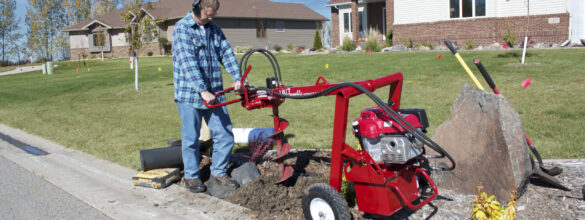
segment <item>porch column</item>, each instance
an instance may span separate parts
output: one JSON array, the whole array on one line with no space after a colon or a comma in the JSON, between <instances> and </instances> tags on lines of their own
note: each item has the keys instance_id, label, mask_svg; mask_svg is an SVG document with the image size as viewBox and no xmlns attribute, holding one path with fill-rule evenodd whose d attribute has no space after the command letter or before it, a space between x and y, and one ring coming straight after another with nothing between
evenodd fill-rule
<instances>
[{"instance_id":1,"label":"porch column","mask_svg":"<svg viewBox=\"0 0 585 220\"><path fill-rule=\"evenodd\" d=\"M397 32L393 30L394 17L394 0L386 0L386 31L388 31L392 30L396 33Z\"/></svg>"},{"instance_id":2,"label":"porch column","mask_svg":"<svg viewBox=\"0 0 585 220\"><path fill-rule=\"evenodd\" d=\"M331 7L331 23L332 31L331 35L332 41L332 47L338 47L340 44L340 40L339 19L339 10L334 7Z\"/></svg>"},{"instance_id":3,"label":"porch column","mask_svg":"<svg viewBox=\"0 0 585 220\"><path fill-rule=\"evenodd\" d=\"M352 27L352 37L354 42L358 42L359 34L359 17L358 4L358 0L351 0L352 14L352 19L351 23Z\"/></svg>"}]
</instances>

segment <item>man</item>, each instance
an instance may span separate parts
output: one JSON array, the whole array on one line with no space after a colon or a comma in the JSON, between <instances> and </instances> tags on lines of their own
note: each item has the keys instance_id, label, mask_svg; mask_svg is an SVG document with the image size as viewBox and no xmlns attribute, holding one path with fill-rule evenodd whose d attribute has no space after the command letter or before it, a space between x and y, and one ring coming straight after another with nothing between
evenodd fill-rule
<instances>
[{"instance_id":1,"label":"man","mask_svg":"<svg viewBox=\"0 0 585 220\"><path fill-rule=\"evenodd\" d=\"M200 157L198 141L202 118L206 121L211 133L214 142L211 168L211 180L221 185L233 188L239 187L237 183L228 177L226 169L234 142L231 122L226 107L209 109L204 105L203 100L208 103L221 102L225 101L225 97L216 98L213 94L223 89L220 62L226 71L230 74L235 82L233 86L236 90L240 88L240 74L237 59L229 43L218 25L212 21L219 8L219 0L195 0L192 12L176 23L173 33L173 53L174 83L175 87L174 96L182 123L181 133L182 139L182 155L185 173L185 185L192 193L206 192L206 187L200 179L199 168Z\"/></svg>"}]
</instances>

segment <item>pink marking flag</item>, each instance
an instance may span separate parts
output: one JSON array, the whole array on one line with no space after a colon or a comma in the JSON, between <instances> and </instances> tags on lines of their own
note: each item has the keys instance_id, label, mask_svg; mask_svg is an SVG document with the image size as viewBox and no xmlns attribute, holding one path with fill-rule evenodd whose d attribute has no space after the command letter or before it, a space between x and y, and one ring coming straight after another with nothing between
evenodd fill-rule
<instances>
[{"instance_id":1,"label":"pink marking flag","mask_svg":"<svg viewBox=\"0 0 585 220\"><path fill-rule=\"evenodd\" d=\"M524 88L525 88L531 85L531 81L529 77L528 78L521 83L521 84L523 87Z\"/></svg>"},{"instance_id":2,"label":"pink marking flag","mask_svg":"<svg viewBox=\"0 0 585 220\"><path fill-rule=\"evenodd\" d=\"M79 72L79 68L78 69L77 67L76 72Z\"/></svg>"},{"instance_id":3,"label":"pink marking flag","mask_svg":"<svg viewBox=\"0 0 585 220\"><path fill-rule=\"evenodd\" d=\"M366 53L369 54L370 54L370 50L366 50Z\"/></svg>"},{"instance_id":4,"label":"pink marking flag","mask_svg":"<svg viewBox=\"0 0 585 220\"><path fill-rule=\"evenodd\" d=\"M507 44L504 44L503 47L506 51L509 47Z\"/></svg>"},{"instance_id":5,"label":"pink marking flag","mask_svg":"<svg viewBox=\"0 0 585 220\"><path fill-rule=\"evenodd\" d=\"M437 59L441 59L442 58L442 54L438 54L437 57Z\"/></svg>"}]
</instances>

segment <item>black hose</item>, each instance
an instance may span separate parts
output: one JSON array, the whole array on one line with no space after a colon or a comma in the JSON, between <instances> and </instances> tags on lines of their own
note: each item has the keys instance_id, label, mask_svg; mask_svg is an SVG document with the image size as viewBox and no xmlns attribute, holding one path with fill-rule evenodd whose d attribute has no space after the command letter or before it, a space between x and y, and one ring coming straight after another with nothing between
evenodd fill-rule
<instances>
[{"instance_id":1,"label":"black hose","mask_svg":"<svg viewBox=\"0 0 585 220\"><path fill-rule=\"evenodd\" d=\"M387 114L402 127L406 129L411 135L424 144L428 146L435 151L441 155L439 156L427 157L430 158L442 158L447 157L451 163L452 166L448 167L432 167L432 169L444 171L450 171L455 169L456 164L453 158L439 145L413 126L413 125L399 117L399 113L390 108L380 99L371 92L362 86L355 83L347 82L345 83L341 83L326 89L320 92L316 92L308 95L298 96L294 96L282 94L274 91L272 89L260 87L255 87L255 89L264 90L275 96L283 98L302 99L307 99L319 97L333 92L341 88L348 87L352 87L365 94L372 100Z\"/></svg>"},{"instance_id":2,"label":"black hose","mask_svg":"<svg viewBox=\"0 0 585 220\"><path fill-rule=\"evenodd\" d=\"M262 54L266 56L270 62L272 66L274 74L274 77L277 79L278 85L283 85L280 68L278 63L275 57L270 51L263 49L254 49L247 51L242 57L240 61L240 69L243 70L247 67L248 60L251 55L257 52Z\"/></svg>"}]
</instances>

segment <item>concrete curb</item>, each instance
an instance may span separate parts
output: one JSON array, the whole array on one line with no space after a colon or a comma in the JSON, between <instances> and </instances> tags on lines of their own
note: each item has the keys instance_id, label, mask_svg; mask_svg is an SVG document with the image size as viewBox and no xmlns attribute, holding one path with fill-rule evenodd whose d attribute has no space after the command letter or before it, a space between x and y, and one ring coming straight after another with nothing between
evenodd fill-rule
<instances>
[{"instance_id":1,"label":"concrete curb","mask_svg":"<svg viewBox=\"0 0 585 220\"><path fill-rule=\"evenodd\" d=\"M42 156L36 156L11 145L0 139L0 151L1 155L33 173L41 177L114 219L248 219L252 218L247 213L248 209L204 194L193 194L183 187L174 184L161 190L133 186L130 178L138 172L95 157L76 150L67 148L37 136L0 124L0 132L20 141L41 149L50 154Z\"/></svg>"}]
</instances>

